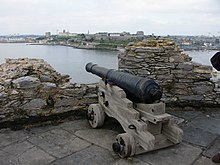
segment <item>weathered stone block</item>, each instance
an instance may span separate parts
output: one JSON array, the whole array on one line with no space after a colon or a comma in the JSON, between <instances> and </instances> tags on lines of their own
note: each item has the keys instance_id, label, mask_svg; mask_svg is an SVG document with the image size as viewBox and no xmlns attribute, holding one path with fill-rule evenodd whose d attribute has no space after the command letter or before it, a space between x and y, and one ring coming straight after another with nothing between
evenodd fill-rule
<instances>
[{"instance_id":1,"label":"weathered stone block","mask_svg":"<svg viewBox=\"0 0 220 165\"><path fill-rule=\"evenodd\" d=\"M205 81L210 80L211 76L212 77L211 73L205 73L201 74L202 73L196 75L195 73L195 79L197 79L197 81L201 80L199 81L203 80L201 81L207 80Z\"/></svg>"},{"instance_id":2,"label":"weathered stone block","mask_svg":"<svg viewBox=\"0 0 220 165\"><path fill-rule=\"evenodd\" d=\"M183 89L175 89L175 88L170 91L170 92L174 94L181 95L188 95L190 93L189 90Z\"/></svg>"},{"instance_id":3,"label":"weathered stone block","mask_svg":"<svg viewBox=\"0 0 220 165\"><path fill-rule=\"evenodd\" d=\"M174 75L172 74L168 75L162 74L167 72L163 72L163 71L159 73L162 75L157 75L156 77L158 80L169 81L169 80L172 81L174 77Z\"/></svg>"},{"instance_id":4,"label":"weathered stone block","mask_svg":"<svg viewBox=\"0 0 220 165\"><path fill-rule=\"evenodd\" d=\"M206 68L207 69L198 68L194 68L193 71L194 73L205 74L211 74L211 70L210 70Z\"/></svg>"},{"instance_id":5,"label":"weathered stone block","mask_svg":"<svg viewBox=\"0 0 220 165\"><path fill-rule=\"evenodd\" d=\"M163 49L152 48L146 47L142 47L144 48L137 48L135 51L135 53L140 53L151 52L149 53L156 52L164 52Z\"/></svg>"},{"instance_id":6,"label":"weathered stone block","mask_svg":"<svg viewBox=\"0 0 220 165\"><path fill-rule=\"evenodd\" d=\"M202 95L188 95L190 96L187 95L185 96L178 96L179 100L182 101L189 101L187 102L193 101L191 102L196 101L200 101L204 98L203 97Z\"/></svg>"},{"instance_id":7,"label":"weathered stone block","mask_svg":"<svg viewBox=\"0 0 220 165\"><path fill-rule=\"evenodd\" d=\"M69 165L73 164L78 165L89 165L87 164L94 165L105 165L112 164L116 161L115 160L111 154L109 154L109 151L104 149L100 147L98 147L94 145L91 146L80 151L74 154L68 156L62 159L57 160L53 163L56 164L64 164Z\"/></svg>"},{"instance_id":8,"label":"weathered stone block","mask_svg":"<svg viewBox=\"0 0 220 165\"><path fill-rule=\"evenodd\" d=\"M169 62L174 63L180 63L184 62L184 58L180 56L171 56L173 57L169 57Z\"/></svg>"},{"instance_id":9,"label":"weathered stone block","mask_svg":"<svg viewBox=\"0 0 220 165\"><path fill-rule=\"evenodd\" d=\"M15 85L16 88L26 88L24 89L31 88L37 88L40 84L40 82L38 78L33 77L29 76L24 76L26 77L21 77L16 79L12 81L13 85Z\"/></svg>"},{"instance_id":10,"label":"weathered stone block","mask_svg":"<svg viewBox=\"0 0 220 165\"><path fill-rule=\"evenodd\" d=\"M199 148L195 147L192 147L192 146L182 143L181 144L174 147L170 150L166 149L157 151L158 152L149 153L146 155L138 155L137 158L141 160L150 164L160 165L161 163L161 161L163 165L169 165L176 164L181 165L192 164L198 157L201 153L203 151Z\"/></svg>"},{"instance_id":11,"label":"weathered stone block","mask_svg":"<svg viewBox=\"0 0 220 165\"><path fill-rule=\"evenodd\" d=\"M50 83L49 82L41 84L43 85L42 89L45 90L55 89L57 87L55 83Z\"/></svg>"},{"instance_id":12,"label":"weathered stone block","mask_svg":"<svg viewBox=\"0 0 220 165\"><path fill-rule=\"evenodd\" d=\"M200 116L202 117L197 117L196 119L191 122L191 126L192 125L197 128L203 129L205 131L210 132L214 134L220 135L220 127L219 122L220 124L220 119L215 118L207 116Z\"/></svg>"},{"instance_id":13,"label":"weathered stone block","mask_svg":"<svg viewBox=\"0 0 220 165\"><path fill-rule=\"evenodd\" d=\"M193 165L216 165L216 163L212 162L212 160L210 158L204 157L203 156L201 157L197 160L196 161Z\"/></svg>"},{"instance_id":14,"label":"weathered stone block","mask_svg":"<svg viewBox=\"0 0 220 165\"><path fill-rule=\"evenodd\" d=\"M220 143L220 138L217 138L211 146L208 146L210 147L206 150L205 150L203 154L205 155L203 156L210 157L211 157L217 153L220 152L220 147L219 149Z\"/></svg>"},{"instance_id":15,"label":"weathered stone block","mask_svg":"<svg viewBox=\"0 0 220 165\"><path fill-rule=\"evenodd\" d=\"M193 83L195 81L192 79L188 79L185 77L177 80L179 81L177 82L184 83Z\"/></svg>"},{"instance_id":16,"label":"weathered stone block","mask_svg":"<svg viewBox=\"0 0 220 165\"><path fill-rule=\"evenodd\" d=\"M201 85L197 83L193 84L196 86L192 87L192 90L194 94L205 95L203 94L209 93L213 91L213 86L206 84Z\"/></svg>"},{"instance_id":17,"label":"weathered stone block","mask_svg":"<svg viewBox=\"0 0 220 165\"><path fill-rule=\"evenodd\" d=\"M184 63L182 63L178 64L176 68L179 69L190 71L194 68L193 64L188 62Z\"/></svg>"},{"instance_id":18,"label":"weathered stone block","mask_svg":"<svg viewBox=\"0 0 220 165\"><path fill-rule=\"evenodd\" d=\"M140 69L137 71L138 75L146 75L146 76L151 74L150 71L149 71L146 69Z\"/></svg>"},{"instance_id":19,"label":"weathered stone block","mask_svg":"<svg viewBox=\"0 0 220 165\"><path fill-rule=\"evenodd\" d=\"M31 109L41 109L47 105L45 100L41 99L37 98L39 99L34 99L27 103L22 106L21 108L28 110Z\"/></svg>"},{"instance_id":20,"label":"weathered stone block","mask_svg":"<svg viewBox=\"0 0 220 165\"><path fill-rule=\"evenodd\" d=\"M31 137L29 140L31 143L36 145L37 146L38 146L48 153L56 157L60 158L71 154L75 152L86 148L90 146L91 144L85 141L66 131L61 129L55 129L48 132L43 133L35 137Z\"/></svg>"},{"instance_id":21,"label":"weathered stone block","mask_svg":"<svg viewBox=\"0 0 220 165\"><path fill-rule=\"evenodd\" d=\"M54 82L54 79L49 75L39 75L39 78L41 82Z\"/></svg>"},{"instance_id":22,"label":"weathered stone block","mask_svg":"<svg viewBox=\"0 0 220 165\"><path fill-rule=\"evenodd\" d=\"M183 137L183 141L196 145L203 146L201 147L206 147L212 143L217 137L216 135L209 132L203 131L202 129L196 128L192 126L188 126L190 127L186 127L182 128L184 132Z\"/></svg>"}]
</instances>

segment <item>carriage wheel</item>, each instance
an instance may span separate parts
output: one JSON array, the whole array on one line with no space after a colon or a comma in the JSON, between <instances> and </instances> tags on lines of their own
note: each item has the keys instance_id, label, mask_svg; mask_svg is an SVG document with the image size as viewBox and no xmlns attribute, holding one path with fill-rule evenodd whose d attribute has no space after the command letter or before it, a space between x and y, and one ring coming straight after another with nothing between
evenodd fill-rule
<instances>
[{"instance_id":1,"label":"carriage wheel","mask_svg":"<svg viewBox=\"0 0 220 165\"><path fill-rule=\"evenodd\" d=\"M100 104L91 104L88 109L88 113L87 114L90 125L94 128L96 128L100 127L104 124L105 116L104 110L102 108Z\"/></svg>"},{"instance_id":2,"label":"carriage wheel","mask_svg":"<svg viewBox=\"0 0 220 165\"><path fill-rule=\"evenodd\" d=\"M127 133L125 133L117 135L116 140L113 144L112 147L114 152L118 154L121 158L130 157L128 156L133 156L135 153L135 142L134 137Z\"/></svg>"}]
</instances>

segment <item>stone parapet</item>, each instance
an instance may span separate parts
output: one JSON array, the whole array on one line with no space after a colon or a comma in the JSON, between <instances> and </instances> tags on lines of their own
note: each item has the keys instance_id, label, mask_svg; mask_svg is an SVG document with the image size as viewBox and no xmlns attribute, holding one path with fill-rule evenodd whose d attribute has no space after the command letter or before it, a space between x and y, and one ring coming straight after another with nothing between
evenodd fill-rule
<instances>
[{"instance_id":1,"label":"stone parapet","mask_svg":"<svg viewBox=\"0 0 220 165\"><path fill-rule=\"evenodd\" d=\"M6 63L0 64L0 123L3 123L11 121L20 121L36 117L44 117L58 115L66 113L72 113L73 111L85 109L91 103L97 102L96 85L84 85L74 84L69 82L70 79L68 75L62 75L54 70L48 63L43 60L39 59L33 59L23 58L21 59L6 59Z\"/></svg>"},{"instance_id":2,"label":"stone parapet","mask_svg":"<svg viewBox=\"0 0 220 165\"><path fill-rule=\"evenodd\" d=\"M209 107L218 106L220 102L218 101L219 95L215 92L216 86L211 79L211 75L212 67L203 65L193 62L191 57L184 53L175 43L175 42L169 39L154 39L146 39L141 42L128 44L124 51L119 54L119 69L126 70L136 75L144 77L146 76L150 78L154 79L158 82L161 87L163 91L163 99L168 105L173 106L185 107L189 106L193 107L197 109L201 109L207 106Z\"/></svg>"}]
</instances>

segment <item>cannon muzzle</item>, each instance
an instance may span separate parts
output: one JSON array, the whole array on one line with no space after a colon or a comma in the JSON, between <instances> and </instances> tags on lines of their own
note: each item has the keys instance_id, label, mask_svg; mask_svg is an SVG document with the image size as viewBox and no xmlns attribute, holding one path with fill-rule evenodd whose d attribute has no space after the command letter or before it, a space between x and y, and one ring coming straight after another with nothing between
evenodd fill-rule
<instances>
[{"instance_id":1,"label":"cannon muzzle","mask_svg":"<svg viewBox=\"0 0 220 165\"><path fill-rule=\"evenodd\" d=\"M152 103L156 101L161 99L162 95L162 93L158 84L153 80L146 77L145 78L137 76L127 73L123 72L113 69L109 69L102 67L98 66L97 64L89 63L85 67L87 72L90 72L98 76L108 82L110 82L116 85L124 90L126 94L127 98L136 103Z\"/></svg>"}]
</instances>

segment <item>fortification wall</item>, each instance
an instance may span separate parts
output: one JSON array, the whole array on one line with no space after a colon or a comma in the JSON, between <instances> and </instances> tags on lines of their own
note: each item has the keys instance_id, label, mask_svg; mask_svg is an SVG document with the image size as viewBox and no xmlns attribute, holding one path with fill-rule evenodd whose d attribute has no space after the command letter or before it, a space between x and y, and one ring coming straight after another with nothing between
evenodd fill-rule
<instances>
[{"instance_id":1,"label":"fortification wall","mask_svg":"<svg viewBox=\"0 0 220 165\"><path fill-rule=\"evenodd\" d=\"M191 57L184 53L172 40L166 39L146 39L141 42L137 43L131 43L126 47L124 51L119 54L119 69L126 70L136 75L145 77L146 76L156 80L162 88L163 92L163 100L170 106L187 109L201 109L211 107L215 107L219 106L220 100L219 93L217 87L218 85L213 82L211 78L212 67L203 65L193 62Z\"/></svg>"},{"instance_id":2,"label":"fortification wall","mask_svg":"<svg viewBox=\"0 0 220 165\"><path fill-rule=\"evenodd\" d=\"M82 110L87 110L88 105L92 103L97 103L97 85L92 85L74 84L69 81L70 79L68 75L62 75L54 70L48 63L40 59L33 59L24 58L20 59L6 59L6 62L0 65L0 128L7 126L7 122L30 122L36 118L40 119L52 116L69 115L75 112L87 112ZM129 44L124 51L119 54L119 68L140 76L146 76L156 80L162 88L163 92L163 96L162 100L167 104L167 107L173 107L186 110L206 110L209 108L219 108L220 102L220 91L219 84L214 83L211 79L211 67L192 62L192 60L188 55L183 53L173 41L162 39L149 39L135 44Z\"/></svg>"},{"instance_id":3,"label":"fortification wall","mask_svg":"<svg viewBox=\"0 0 220 165\"><path fill-rule=\"evenodd\" d=\"M25 58L21 59L6 59L6 63L0 64L0 121L1 127L4 127L5 123L12 121L21 122L25 122L25 120L35 120L35 118L40 117L40 118L53 116L65 114L68 116L68 114L73 113L79 110L83 110L91 103L97 102L97 97L96 92L97 90L95 85L82 85L74 84L69 82L70 78L66 75L62 75L54 70L48 63L43 60L37 59L30 59Z\"/></svg>"}]
</instances>

